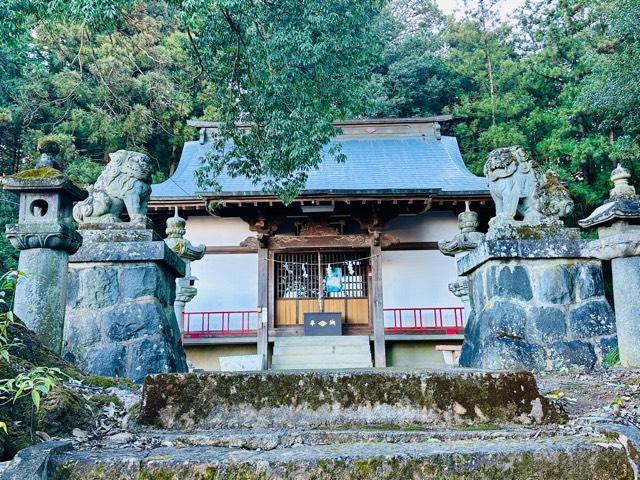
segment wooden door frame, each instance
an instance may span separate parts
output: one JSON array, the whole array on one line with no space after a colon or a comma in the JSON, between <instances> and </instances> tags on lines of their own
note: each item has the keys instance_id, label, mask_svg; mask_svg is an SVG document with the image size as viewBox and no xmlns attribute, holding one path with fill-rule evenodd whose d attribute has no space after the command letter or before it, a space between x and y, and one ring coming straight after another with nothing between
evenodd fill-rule
<instances>
[{"instance_id":1,"label":"wooden door frame","mask_svg":"<svg viewBox=\"0 0 640 480\"><path fill-rule=\"evenodd\" d=\"M269 249L269 336L303 336L305 327L301 324L285 325L277 326L275 322L276 318L276 287L275 260L277 255L289 254L317 254L321 255L329 253L361 253L365 256L369 257L370 251L359 246L357 247L346 249L338 247L321 247L314 247L302 249ZM373 321L371 309L371 282L369 277L370 259L367 259L367 265L364 273L367 290L367 297L368 312L366 324L353 324L343 323L343 333L346 335L373 335ZM332 297L335 299L344 298L345 303L345 321L348 310L347 306L349 297Z\"/></svg>"}]
</instances>

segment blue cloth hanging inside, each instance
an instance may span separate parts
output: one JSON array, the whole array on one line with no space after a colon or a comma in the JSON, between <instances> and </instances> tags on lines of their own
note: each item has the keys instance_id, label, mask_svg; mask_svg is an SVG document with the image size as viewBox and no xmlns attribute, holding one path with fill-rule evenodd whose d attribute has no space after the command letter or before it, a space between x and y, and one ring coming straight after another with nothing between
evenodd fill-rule
<instances>
[{"instance_id":1,"label":"blue cloth hanging inside","mask_svg":"<svg viewBox=\"0 0 640 480\"><path fill-rule=\"evenodd\" d=\"M337 293L341 292L343 288L342 281L342 271L340 267L327 267L324 281L325 289L325 293Z\"/></svg>"}]
</instances>

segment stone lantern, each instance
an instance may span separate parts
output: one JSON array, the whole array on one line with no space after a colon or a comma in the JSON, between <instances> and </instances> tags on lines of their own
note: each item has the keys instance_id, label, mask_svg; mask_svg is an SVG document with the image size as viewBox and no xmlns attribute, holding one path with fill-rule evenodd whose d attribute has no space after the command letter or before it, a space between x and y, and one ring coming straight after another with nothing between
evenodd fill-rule
<instances>
[{"instance_id":1,"label":"stone lantern","mask_svg":"<svg viewBox=\"0 0 640 480\"><path fill-rule=\"evenodd\" d=\"M478 214L470 210L470 201L465 201L465 210L458 215L458 224L460 231L452 240L448 241L443 240L438 242L439 250L445 255L452 256L457 260L464 256L474 249L484 240L485 234L477 231L479 225ZM465 323L471 313L471 305L469 299L469 294L468 281L464 276L459 276L456 281L448 284L449 290L463 302Z\"/></svg>"},{"instance_id":2,"label":"stone lantern","mask_svg":"<svg viewBox=\"0 0 640 480\"><path fill-rule=\"evenodd\" d=\"M6 226L6 235L14 247L20 250L18 270L25 275L19 279L15 292L14 313L48 346L57 353L61 353L67 295L68 263L69 255L75 253L82 244L82 238L75 229L72 214L73 202L86 198L87 193L75 185L61 172L55 159L58 149L57 144L48 144L40 149L42 155L35 168L1 178L3 189L19 193L19 223Z\"/></svg>"},{"instance_id":3,"label":"stone lantern","mask_svg":"<svg viewBox=\"0 0 640 480\"><path fill-rule=\"evenodd\" d=\"M629 184L630 172L619 164L613 171L610 178L614 185L609 200L595 210L589 217L578 222L582 228L597 229L599 239L590 243L589 252L593 257L611 261L613 281L616 324L621 364L628 367L640 368L640 301L637 296L640 289L640 202L633 186Z\"/></svg>"},{"instance_id":4,"label":"stone lantern","mask_svg":"<svg viewBox=\"0 0 640 480\"><path fill-rule=\"evenodd\" d=\"M187 240L183 238L186 231L185 227L186 223L185 219L178 216L178 211L176 206L174 216L168 219L166 231L167 235L166 244L186 263L185 277L176 279L176 297L174 303L175 316L182 328L182 321L185 305L193 299L197 293L197 289L195 286L196 277L191 275L191 270L190 265L192 261L202 259L206 249L205 245L194 246Z\"/></svg>"}]
</instances>

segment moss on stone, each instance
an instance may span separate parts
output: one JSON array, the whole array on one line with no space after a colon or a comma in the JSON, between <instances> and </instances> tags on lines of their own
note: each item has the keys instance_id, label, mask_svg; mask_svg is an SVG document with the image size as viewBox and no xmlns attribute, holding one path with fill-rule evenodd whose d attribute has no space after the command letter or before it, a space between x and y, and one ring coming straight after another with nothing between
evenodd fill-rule
<instances>
[{"instance_id":1,"label":"moss on stone","mask_svg":"<svg viewBox=\"0 0 640 480\"><path fill-rule=\"evenodd\" d=\"M56 386L43 400L37 415L37 429L46 432L51 435L60 436L69 435L74 428L87 429L91 427L94 419L91 411L86 407L91 405L84 397L75 391L65 388L62 386Z\"/></svg>"},{"instance_id":2,"label":"moss on stone","mask_svg":"<svg viewBox=\"0 0 640 480\"><path fill-rule=\"evenodd\" d=\"M0 405L0 418L8 424L9 434L0 433L0 460L9 460L21 449L29 446L38 440L33 431L40 430L52 435L62 435L70 433L73 428L89 428L94 421L89 407L93 405L78 393L61 384L42 399L40 411L36 413L30 398L26 397ZM85 376L72 364L63 359L40 342L32 331L27 328L20 320L16 319L8 329L9 342L15 345L10 348L10 363L0 360L0 379L14 378L21 372L27 371L36 366L41 367L58 368L70 378L80 380Z\"/></svg>"},{"instance_id":3,"label":"moss on stone","mask_svg":"<svg viewBox=\"0 0 640 480\"><path fill-rule=\"evenodd\" d=\"M204 426L212 409L228 409L228 419L237 413L237 422L242 422L240 409L254 409L257 415L262 409L295 408L312 411L338 407L355 412L381 405L395 405L422 411L430 411L444 418L454 416L459 423L471 421L477 424L528 419L534 402L539 402L542 410L541 422L561 422L565 418L539 394L533 376L528 372L515 372L496 374L478 372L453 374L438 372L425 373L371 372L345 373L310 372L283 374L235 374L185 375L161 374L145 379L143 407L139 419L142 424L174 428L181 425ZM334 426L329 417L322 424ZM388 423L385 418L380 418L378 424Z\"/></svg>"},{"instance_id":4,"label":"moss on stone","mask_svg":"<svg viewBox=\"0 0 640 480\"><path fill-rule=\"evenodd\" d=\"M12 361L24 367L34 366L54 368L58 368L66 375L77 380L83 379L84 375L75 365L63 359L53 351L40 342L34 332L28 329L20 320L16 319L10 326L8 332L8 336L11 342L15 344L9 351L13 358Z\"/></svg>"},{"instance_id":5,"label":"moss on stone","mask_svg":"<svg viewBox=\"0 0 640 480\"><path fill-rule=\"evenodd\" d=\"M2 459L5 460L11 459L16 453L22 449L32 445L33 441L29 432L25 427L23 423L18 423L10 420L3 416L1 417L7 424L8 433L0 432L0 450L2 453Z\"/></svg>"},{"instance_id":6,"label":"moss on stone","mask_svg":"<svg viewBox=\"0 0 640 480\"><path fill-rule=\"evenodd\" d=\"M67 462L64 462L56 467L55 471L51 474L50 479L53 480L67 480L71 479L74 471L74 464L71 460Z\"/></svg>"},{"instance_id":7,"label":"moss on stone","mask_svg":"<svg viewBox=\"0 0 640 480\"><path fill-rule=\"evenodd\" d=\"M14 178L22 180L31 180L46 179L59 178L65 176L62 172L56 169L49 167L40 167L22 171L17 173L13 175Z\"/></svg>"},{"instance_id":8,"label":"moss on stone","mask_svg":"<svg viewBox=\"0 0 640 480\"><path fill-rule=\"evenodd\" d=\"M370 459L357 460L353 462L353 468L356 478L376 478L383 465L383 461L378 458L368 458Z\"/></svg>"},{"instance_id":9,"label":"moss on stone","mask_svg":"<svg viewBox=\"0 0 640 480\"><path fill-rule=\"evenodd\" d=\"M459 430L466 431L486 431L497 430L499 429L498 425L492 424L472 424L470 425L462 424L452 426L452 428Z\"/></svg>"},{"instance_id":10,"label":"moss on stone","mask_svg":"<svg viewBox=\"0 0 640 480\"><path fill-rule=\"evenodd\" d=\"M109 404L113 404L116 406L124 406L118 395L102 393L100 394L93 395L90 399L96 406L100 408Z\"/></svg>"}]
</instances>

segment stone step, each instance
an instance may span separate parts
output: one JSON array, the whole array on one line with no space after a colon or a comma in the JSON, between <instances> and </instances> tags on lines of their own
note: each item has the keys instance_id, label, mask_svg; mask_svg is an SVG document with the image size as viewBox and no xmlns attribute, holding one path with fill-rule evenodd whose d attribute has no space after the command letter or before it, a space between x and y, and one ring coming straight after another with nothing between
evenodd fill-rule
<instances>
[{"instance_id":1,"label":"stone step","mask_svg":"<svg viewBox=\"0 0 640 480\"><path fill-rule=\"evenodd\" d=\"M372 361L369 338L365 336L311 336L307 337L279 337L275 338L271 368L277 370L321 369L326 368L369 368L373 366Z\"/></svg>"},{"instance_id":2,"label":"stone step","mask_svg":"<svg viewBox=\"0 0 640 480\"><path fill-rule=\"evenodd\" d=\"M327 355L313 355L303 356L298 354L274 355L272 365L281 364L285 364L294 367L302 368L302 366L314 364L319 365L344 365L344 368L349 368L348 364L355 363L367 365L371 368L371 355L368 353L351 353Z\"/></svg>"},{"instance_id":3,"label":"stone step","mask_svg":"<svg viewBox=\"0 0 640 480\"><path fill-rule=\"evenodd\" d=\"M339 354L362 353L366 353L370 356L371 350L368 342L368 343L355 345L350 344L342 345L323 344L313 345L288 345L284 346L275 344L274 348L273 355L326 355Z\"/></svg>"},{"instance_id":4,"label":"stone step","mask_svg":"<svg viewBox=\"0 0 640 480\"><path fill-rule=\"evenodd\" d=\"M344 335L342 336L300 336L278 337L274 338L274 348L281 346L285 347L290 346L302 346L325 345L329 344L334 345L340 345L344 346L349 345L361 345L370 342L369 337L365 335Z\"/></svg>"},{"instance_id":5,"label":"stone step","mask_svg":"<svg viewBox=\"0 0 640 480\"><path fill-rule=\"evenodd\" d=\"M533 375L529 372L496 371L492 372L461 369L408 371L389 369L348 370L225 372L178 374L159 374L145 378L139 424L168 429L273 428L326 428L356 425L439 426L460 424L477 425L510 423L523 424L543 424L562 420L564 416L539 393Z\"/></svg>"},{"instance_id":6,"label":"stone step","mask_svg":"<svg viewBox=\"0 0 640 480\"><path fill-rule=\"evenodd\" d=\"M48 461L48 478L64 478L72 480L85 480L91 478L124 478L135 480L154 478L171 479L202 478L239 479L247 480L273 478L284 480L383 480L419 478L436 480L499 479L627 480L633 478L633 471L624 449L614 440L601 439L597 442L588 437L558 437L546 438L444 442L435 440L400 444L389 442L361 442L314 445L302 444L265 450L208 446L163 447L146 450L108 447L54 453Z\"/></svg>"},{"instance_id":7,"label":"stone step","mask_svg":"<svg viewBox=\"0 0 640 480\"><path fill-rule=\"evenodd\" d=\"M339 358L332 362L327 362L320 359L315 359L311 361L305 361L298 358L286 360L277 358L272 362L271 369L280 371L285 370L318 370L322 369L343 370L346 368L353 369L369 369L373 366L370 358L360 358L349 356L345 358Z\"/></svg>"},{"instance_id":8,"label":"stone step","mask_svg":"<svg viewBox=\"0 0 640 480\"><path fill-rule=\"evenodd\" d=\"M174 445L178 448L201 446L270 450L277 448L286 448L298 445L319 445L359 443L395 443L400 444L409 443L442 442L477 442L499 440L503 441L552 438L558 437L558 430L556 425L530 427L510 426L506 428L499 428L495 425L477 427L462 425L456 428L432 428L400 427L389 430L390 426L379 426L348 428L338 430L324 429L273 429L265 428L227 429L192 431L167 431L150 428L139 429L136 438L149 445L154 444ZM106 447L110 445L109 436L102 440Z\"/></svg>"},{"instance_id":9,"label":"stone step","mask_svg":"<svg viewBox=\"0 0 640 480\"><path fill-rule=\"evenodd\" d=\"M298 352L291 352L284 354L273 355L274 363L276 358L286 362L291 361L296 361L299 365L303 365L306 363L314 363L315 360L318 363L336 363L342 360L347 360L351 358L359 361L363 360L371 366L371 355L369 351L354 351L338 352L327 354L317 353L311 353L307 355L303 355Z\"/></svg>"}]
</instances>

